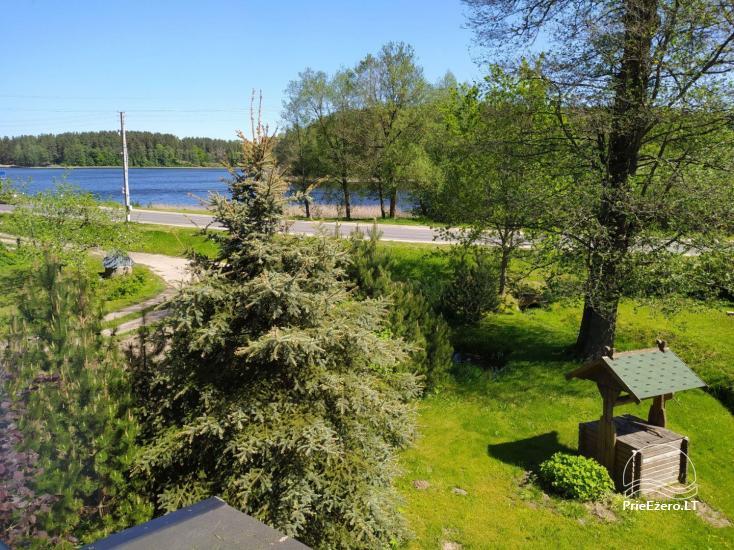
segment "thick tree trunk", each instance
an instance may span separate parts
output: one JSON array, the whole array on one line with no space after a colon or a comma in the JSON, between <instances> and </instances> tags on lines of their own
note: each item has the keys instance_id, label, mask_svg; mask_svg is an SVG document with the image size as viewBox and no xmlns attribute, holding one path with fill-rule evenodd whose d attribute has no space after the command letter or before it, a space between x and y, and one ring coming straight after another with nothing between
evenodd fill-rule
<instances>
[{"instance_id":1,"label":"thick tree trunk","mask_svg":"<svg viewBox=\"0 0 734 550\"><path fill-rule=\"evenodd\" d=\"M390 201L390 209L389 218L396 218L397 198L397 189L394 185L391 190Z\"/></svg>"},{"instance_id":2,"label":"thick tree trunk","mask_svg":"<svg viewBox=\"0 0 734 550\"><path fill-rule=\"evenodd\" d=\"M309 195L306 191L308 187L307 178L304 173L301 177L301 183L300 181L301 188L304 192L304 197L303 199L306 219L311 219L310 208L310 199Z\"/></svg>"},{"instance_id":3,"label":"thick tree trunk","mask_svg":"<svg viewBox=\"0 0 734 550\"><path fill-rule=\"evenodd\" d=\"M595 358L603 355L606 347L613 348L615 336L618 301L613 302L602 307L587 298L584 305L582 319L576 345L579 355L584 358Z\"/></svg>"},{"instance_id":4,"label":"thick tree trunk","mask_svg":"<svg viewBox=\"0 0 734 550\"><path fill-rule=\"evenodd\" d=\"M345 216L347 220L351 220L351 207L349 187L348 183L348 179L346 176L342 176L341 183L343 194L343 198L345 209Z\"/></svg>"},{"instance_id":5,"label":"thick tree trunk","mask_svg":"<svg viewBox=\"0 0 734 550\"><path fill-rule=\"evenodd\" d=\"M587 295L577 341L577 350L584 357L597 357L602 355L606 346L613 347L620 287L624 277L624 263L636 231L634 213L630 211L629 178L636 173L642 140L648 127L647 97L651 63L650 54L653 36L659 23L657 13L658 0L626 0L625 5L625 39L620 68L614 82L615 98L612 110L612 122L606 151L607 163L602 195L597 217L601 231L594 241L593 256L589 264Z\"/></svg>"}]
</instances>

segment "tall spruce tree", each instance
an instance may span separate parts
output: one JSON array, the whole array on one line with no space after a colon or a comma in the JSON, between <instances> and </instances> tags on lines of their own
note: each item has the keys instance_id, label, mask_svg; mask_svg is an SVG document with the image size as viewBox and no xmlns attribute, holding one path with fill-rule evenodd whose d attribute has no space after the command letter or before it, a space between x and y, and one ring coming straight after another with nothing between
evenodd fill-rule
<instances>
[{"instance_id":1,"label":"tall spruce tree","mask_svg":"<svg viewBox=\"0 0 734 550\"><path fill-rule=\"evenodd\" d=\"M421 391L416 377L404 367L409 349L387 331L385 304L379 300L360 300L353 292L345 270L348 257L340 243L328 238L303 238L279 234L286 186L272 154L273 140L261 123L253 121L253 140L243 139L244 162L231 186L233 200L214 195L212 201L217 220L229 231L212 233L220 252L213 260L198 258L195 262L196 282L180 291L170 304L171 314L152 339L159 344L159 354L138 354L133 360L144 428L145 449L137 470L157 496L160 511L171 510L212 495L221 495L228 503L313 546L323 548L371 548L387 546L401 536L402 527L391 482L396 472L395 453L413 437L413 399Z\"/></svg>"}]
</instances>

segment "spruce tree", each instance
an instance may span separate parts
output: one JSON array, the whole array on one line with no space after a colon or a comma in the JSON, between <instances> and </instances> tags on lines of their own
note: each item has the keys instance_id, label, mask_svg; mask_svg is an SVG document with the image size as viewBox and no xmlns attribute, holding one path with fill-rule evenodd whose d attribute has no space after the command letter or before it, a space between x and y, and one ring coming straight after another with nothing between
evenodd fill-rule
<instances>
[{"instance_id":1,"label":"spruce tree","mask_svg":"<svg viewBox=\"0 0 734 550\"><path fill-rule=\"evenodd\" d=\"M144 452L136 470L158 497L159 511L169 511L213 495L312 546L322 548L372 548L385 546L399 539L403 531L391 482L396 472L396 451L407 444L413 435L413 399L421 391L416 377L403 367L409 350L403 341L390 335L384 301L359 299L345 272L349 259L342 245L331 237L305 238L280 234L286 185L272 155L272 137L260 123L253 123L253 140L243 139L244 161L231 185L232 199L214 195L212 201L217 220L228 229L211 235L220 247L215 259L195 259L196 282L180 291L170 304L171 314L151 338L159 354L144 345L134 357L135 387L145 428Z\"/></svg>"}]
</instances>

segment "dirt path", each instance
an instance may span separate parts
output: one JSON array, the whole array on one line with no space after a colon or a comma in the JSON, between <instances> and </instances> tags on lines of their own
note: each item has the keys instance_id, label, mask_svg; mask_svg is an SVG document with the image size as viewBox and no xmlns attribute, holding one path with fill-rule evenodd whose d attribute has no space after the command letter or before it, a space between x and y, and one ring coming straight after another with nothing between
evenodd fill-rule
<instances>
[{"instance_id":1,"label":"dirt path","mask_svg":"<svg viewBox=\"0 0 734 550\"><path fill-rule=\"evenodd\" d=\"M163 279L167 285L174 288L189 281L189 275L187 272L189 261L184 258L163 255L138 252L130 252L129 255L135 262L146 266Z\"/></svg>"},{"instance_id":2,"label":"dirt path","mask_svg":"<svg viewBox=\"0 0 734 550\"><path fill-rule=\"evenodd\" d=\"M168 311L164 309L153 309L175 294L176 290L182 285L187 283L190 278L188 271L189 261L184 258L137 252L128 253L135 263L144 265L164 280L167 286L166 290L151 299L127 307L109 314L103 320L108 321L121 318L134 313L142 313L140 317L122 323L113 329L104 329L103 334L107 336L111 335L113 331L118 334L123 334L135 330L141 326L159 321L167 315Z\"/></svg>"}]
</instances>

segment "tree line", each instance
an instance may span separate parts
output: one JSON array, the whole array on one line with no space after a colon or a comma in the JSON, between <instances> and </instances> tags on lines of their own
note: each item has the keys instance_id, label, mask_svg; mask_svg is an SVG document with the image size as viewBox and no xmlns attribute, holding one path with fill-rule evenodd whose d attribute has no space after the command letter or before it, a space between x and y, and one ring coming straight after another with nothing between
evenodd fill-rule
<instances>
[{"instance_id":1,"label":"tree line","mask_svg":"<svg viewBox=\"0 0 734 550\"><path fill-rule=\"evenodd\" d=\"M532 245L540 262L557 269L561 279L573 273L584 282L585 305L576 347L582 356L598 356L614 345L618 303L640 277L682 251L726 251L734 224L734 188L730 176L734 161L734 90L728 77L734 65L734 21L715 17L715 8L704 2L699 8L675 3L634 0L612 10L619 2L517 2L517 13L493 0L466 0L478 42L504 62L491 65L485 79L469 86L449 77L433 87L427 83L410 45L389 42L377 53L331 75L307 68L288 86L283 110L287 128L279 145L279 157L294 178L308 208L308 192L323 180L340 186L347 219L350 215L350 193L353 180L367 181L381 204L382 217L395 217L398 193L411 192L419 214L457 229L451 233L469 245L493 242L500 252L498 288L503 295L507 287L507 267L519 247ZM554 28L569 28L548 41L545 54L524 59L525 48L538 34ZM694 40L688 32L691 28L701 29ZM516 22L508 13L524 14Z\"/></svg>"},{"instance_id":2,"label":"tree line","mask_svg":"<svg viewBox=\"0 0 734 550\"><path fill-rule=\"evenodd\" d=\"M330 74L307 67L289 84L285 92L283 115L285 129L277 146L278 159L302 194L307 217L310 213L308 192L317 184L327 182L341 190L341 200L347 220L351 218L351 201L354 182L366 183L379 202L382 217L396 217L399 193L413 192L422 184L433 181L435 164L430 155L431 146L437 136L439 102L457 83L451 72L437 83L431 84L426 80L412 47L402 42L386 43L376 54L368 54L353 66Z\"/></svg>"},{"instance_id":3,"label":"tree line","mask_svg":"<svg viewBox=\"0 0 734 550\"><path fill-rule=\"evenodd\" d=\"M71 132L58 134L26 135L14 137L4 137L0 139L0 164L23 166L47 166L51 165L74 166L118 166L122 164L120 134L114 130L94 132ZM175 135L142 131L130 131L126 133L130 166L142 167L211 166L236 163L241 154L241 145L236 141L195 137L180 138Z\"/></svg>"}]
</instances>

